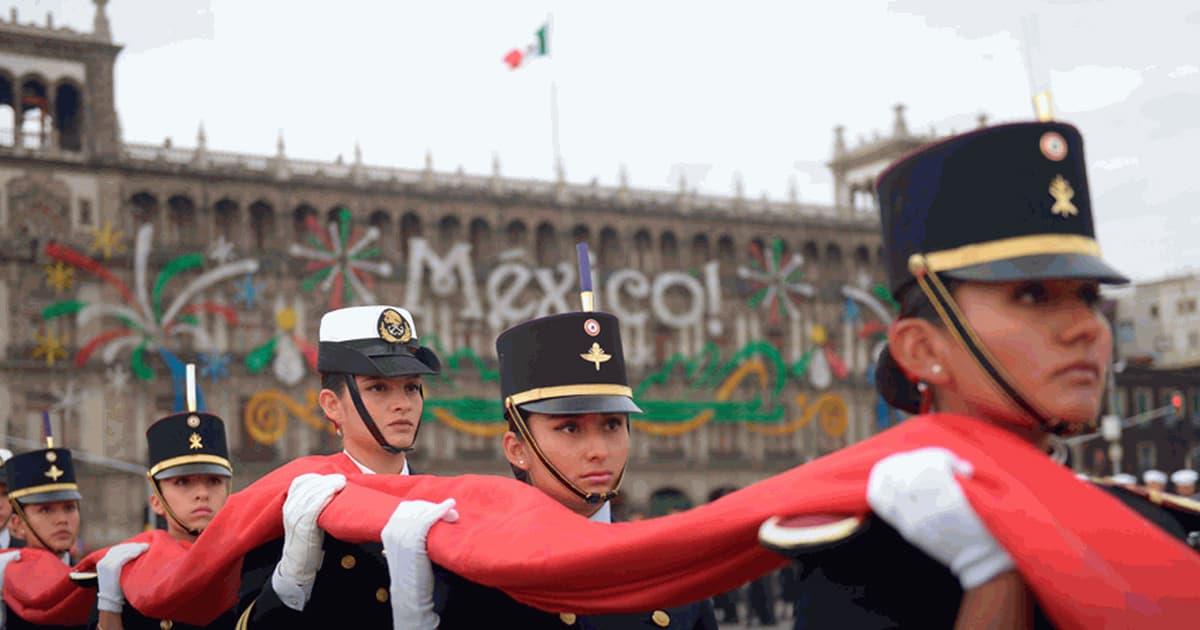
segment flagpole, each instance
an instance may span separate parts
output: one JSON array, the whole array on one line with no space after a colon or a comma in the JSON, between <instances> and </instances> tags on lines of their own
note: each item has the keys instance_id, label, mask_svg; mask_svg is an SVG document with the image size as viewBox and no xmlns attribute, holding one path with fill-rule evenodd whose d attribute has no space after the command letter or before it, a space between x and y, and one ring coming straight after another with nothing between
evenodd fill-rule
<instances>
[{"instance_id":1,"label":"flagpole","mask_svg":"<svg viewBox=\"0 0 1200 630\"><path fill-rule=\"evenodd\" d=\"M559 121L557 97L557 87L552 63L551 67L550 106L552 133L552 149L556 176L562 173L562 160L559 135ZM547 57L552 58L554 47L554 33L553 16L552 12L547 14L547 32L546 37Z\"/></svg>"}]
</instances>

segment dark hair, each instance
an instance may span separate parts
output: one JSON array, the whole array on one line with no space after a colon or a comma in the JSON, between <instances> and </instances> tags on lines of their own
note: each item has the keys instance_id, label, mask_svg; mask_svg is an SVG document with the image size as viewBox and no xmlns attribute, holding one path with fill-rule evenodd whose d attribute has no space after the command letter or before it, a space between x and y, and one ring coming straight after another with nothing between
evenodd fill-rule
<instances>
[{"instance_id":1,"label":"dark hair","mask_svg":"<svg viewBox=\"0 0 1200 630\"><path fill-rule=\"evenodd\" d=\"M339 396L346 390L345 374L338 372L322 372L320 375L322 389L328 389Z\"/></svg>"},{"instance_id":2,"label":"dark hair","mask_svg":"<svg viewBox=\"0 0 1200 630\"><path fill-rule=\"evenodd\" d=\"M940 326L944 325L936 310L920 287L914 281L902 289L899 298L900 311L896 319L911 318L919 318ZM962 281L943 276L939 277L946 290L952 294Z\"/></svg>"}]
</instances>

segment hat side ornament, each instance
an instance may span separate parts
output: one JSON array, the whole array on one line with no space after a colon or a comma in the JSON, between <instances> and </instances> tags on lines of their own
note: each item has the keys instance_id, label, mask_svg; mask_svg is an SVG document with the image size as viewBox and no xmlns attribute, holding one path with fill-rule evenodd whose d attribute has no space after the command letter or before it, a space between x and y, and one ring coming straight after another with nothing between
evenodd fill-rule
<instances>
[{"instance_id":1,"label":"hat side ornament","mask_svg":"<svg viewBox=\"0 0 1200 630\"><path fill-rule=\"evenodd\" d=\"M505 394L503 402L505 410L524 442L530 446L534 454L555 479L574 494L589 504L598 505L610 500L618 495L628 464L619 471L611 491L595 493L585 491L569 479L551 462L534 437L520 408L525 403L537 404L548 398L560 397L565 398L573 397L606 396L629 399L628 407L617 407L624 413L640 411L632 401L632 392L627 385L596 383L580 383L551 387L541 387L530 390ZM581 305L583 314L594 312L594 294L591 279L590 261L587 242L577 244ZM579 354L579 360L594 364L598 373L601 365L613 359L612 354L605 352L598 342L593 342L587 351ZM596 319L587 319L581 327L586 336L593 337L600 334L603 328ZM516 327L536 325L543 318ZM612 320L611 325L616 328L616 319L609 316ZM620 352L620 348L611 348L612 353ZM623 373L623 358L619 362ZM574 413L588 413L581 410ZM498 339L498 347L503 343Z\"/></svg>"},{"instance_id":2,"label":"hat side ornament","mask_svg":"<svg viewBox=\"0 0 1200 630\"><path fill-rule=\"evenodd\" d=\"M146 476L167 517L191 536L199 536L204 529L188 527L178 516L162 494L160 483L165 480L186 475L213 475L232 479L233 470L229 459L223 421L216 416L199 411L195 364L188 363L185 368L186 384L186 407L184 411L164 417L147 429L147 442L150 454Z\"/></svg>"}]
</instances>

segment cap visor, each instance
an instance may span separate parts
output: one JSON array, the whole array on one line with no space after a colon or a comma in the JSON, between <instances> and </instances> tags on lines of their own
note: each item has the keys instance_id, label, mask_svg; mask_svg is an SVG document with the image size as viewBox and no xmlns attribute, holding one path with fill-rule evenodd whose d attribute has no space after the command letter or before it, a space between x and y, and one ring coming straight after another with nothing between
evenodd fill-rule
<instances>
[{"instance_id":1,"label":"cap visor","mask_svg":"<svg viewBox=\"0 0 1200 630\"><path fill-rule=\"evenodd\" d=\"M912 414L919 413L921 401L920 393L915 384L907 378L890 353L890 348L886 346L882 349L875 373L875 385L878 392L890 406Z\"/></svg>"},{"instance_id":2,"label":"cap visor","mask_svg":"<svg viewBox=\"0 0 1200 630\"><path fill-rule=\"evenodd\" d=\"M74 500L78 501L82 499L80 493L75 490L61 490L50 492L33 494L21 497L17 500L23 505L28 504L40 504Z\"/></svg>"},{"instance_id":3,"label":"cap visor","mask_svg":"<svg viewBox=\"0 0 1200 630\"><path fill-rule=\"evenodd\" d=\"M944 271L942 274L955 279L984 282L1002 282L1035 279L1086 279L1095 280L1105 284L1127 284L1130 280L1099 257L1083 254L1042 254L1001 260Z\"/></svg>"},{"instance_id":4,"label":"cap visor","mask_svg":"<svg viewBox=\"0 0 1200 630\"><path fill-rule=\"evenodd\" d=\"M391 355L372 356L370 359L378 369L378 375L388 377L433 374L438 372L412 355Z\"/></svg>"},{"instance_id":5,"label":"cap visor","mask_svg":"<svg viewBox=\"0 0 1200 630\"><path fill-rule=\"evenodd\" d=\"M521 409L527 412L557 415L573 415L593 413L642 413L642 409L636 405L632 399L624 396L600 395L581 395L579 396L566 396L536 401L521 405Z\"/></svg>"},{"instance_id":6,"label":"cap visor","mask_svg":"<svg viewBox=\"0 0 1200 630\"><path fill-rule=\"evenodd\" d=\"M231 470L218 464L204 463L195 463L191 464L184 464L166 469L158 472L153 478L161 480L190 475L211 475L227 477L233 476Z\"/></svg>"}]
</instances>

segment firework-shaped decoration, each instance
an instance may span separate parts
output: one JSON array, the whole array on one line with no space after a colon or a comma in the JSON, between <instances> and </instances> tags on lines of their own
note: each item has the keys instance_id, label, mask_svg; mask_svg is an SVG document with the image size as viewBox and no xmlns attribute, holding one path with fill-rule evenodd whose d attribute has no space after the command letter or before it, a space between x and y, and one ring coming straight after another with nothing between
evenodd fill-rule
<instances>
[{"instance_id":1,"label":"firework-shaped decoration","mask_svg":"<svg viewBox=\"0 0 1200 630\"><path fill-rule=\"evenodd\" d=\"M792 373L797 378L807 377L810 383L817 389L826 389L833 383L834 377L842 381L848 376L849 371L845 363L834 349L824 326L818 324L812 326L809 332L809 337L813 347L803 354L799 360L792 366Z\"/></svg>"},{"instance_id":2,"label":"firework-shaped decoration","mask_svg":"<svg viewBox=\"0 0 1200 630\"><path fill-rule=\"evenodd\" d=\"M316 371L317 349L296 331L298 318L296 309L285 305L281 297L276 297L275 309L276 334L265 343L252 350L245 359L245 365L251 374L259 374L270 364L273 373L279 381L291 387L302 381L308 370Z\"/></svg>"},{"instance_id":3,"label":"firework-shaped decoration","mask_svg":"<svg viewBox=\"0 0 1200 630\"><path fill-rule=\"evenodd\" d=\"M204 271L181 288L170 301L165 303L164 292L173 280L184 273L202 270L205 258L203 253L182 254L168 261L155 277L152 286L149 281L149 263L153 234L152 225L142 225L137 234L134 253L134 286L133 290L103 263L60 243L47 244L45 252L49 257L102 280L121 294L119 303L88 303L76 300L63 300L50 305L41 313L44 320L73 315L79 328L98 320L111 321L114 325L86 341L74 357L75 366L82 366L98 351L105 364L112 364L122 352L129 351L131 372L142 381L152 380L156 371L146 361L146 353L155 353L170 370L178 397L184 384L184 366L171 350L179 337L190 337L196 350L210 350L213 344L208 332L198 324L197 314L206 313L225 319L230 326L236 325L238 320L235 310L218 302L194 302L198 295L215 284L256 271L258 260L243 259Z\"/></svg>"},{"instance_id":4,"label":"firework-shaped decoration","mask_svg":"<svg viewBox=\"0 0 1200 630\"><path fill-rule=\"evenodd\" d=\"M351 212L345 208L339 208L334 221L329 222L323 230L315 216L309 216L306 222L308 245L294 244L289 248L290 255L307 261L304 270L310 274L302 281L301 288L307 292L318 289L329 294L329 309L336 309L348 304L369 304L375 301L373 290L377 276L387 278L393 272L390 263L380 260L381 250L373 245L380 237L380 230L372 225L363 232L352 226Z\"/></svg>"},{"instance_id":5,"label":"firework-shaped decoration","mask_svg":"<svg viewBox=\"0 0 1200 630\"><path fill-rule=\"evenodd\" d=\"M749 299L749 305L753 308L761 308L765 310L771 323L778 323L783 313L792 319L799 317L798 302L799 298L811 298L815 293L814 286L804 282L802 273L803 257L794 252L785 258L783 241L777 238L772 241L770 254L765 254L757 243L751 243L750 250L752 259L750 267L740 266L737 271L738 277L748 280L754 292Z\"/></svg>"}]
</instances>

